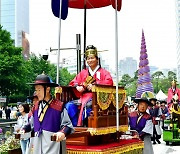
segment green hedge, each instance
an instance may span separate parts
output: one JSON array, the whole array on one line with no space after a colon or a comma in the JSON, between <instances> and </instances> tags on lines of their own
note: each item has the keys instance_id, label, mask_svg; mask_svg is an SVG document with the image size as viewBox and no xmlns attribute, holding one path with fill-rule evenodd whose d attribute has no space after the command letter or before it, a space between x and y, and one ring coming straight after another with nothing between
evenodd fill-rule
<instances>
[{"instance_id":1,"label":"green hedge","mask_svg":"<svg viewBox=\"0 0 180 154\"><path fill-rule=\"evenodd\" d=\"M1 119L0 117L0 123L3 122L8 122L17 121L17 119Z\"/></svg>"}]
</instances>

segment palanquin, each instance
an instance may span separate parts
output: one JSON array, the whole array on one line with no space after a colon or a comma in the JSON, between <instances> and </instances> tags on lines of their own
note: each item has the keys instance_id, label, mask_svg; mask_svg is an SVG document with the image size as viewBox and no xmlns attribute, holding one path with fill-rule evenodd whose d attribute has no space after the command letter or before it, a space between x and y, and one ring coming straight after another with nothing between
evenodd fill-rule
<instances>
[{"instance_id":1,"label":"palanquin","mask_svg":"<svg viewBox=\"0 0 180 154\"><path fill-rule=\"evenodd\" d=\"M117 131L116 120L116 86L95 85L92 90L93 94L92 103L92 111L89 117L88 118L88 127L75 127L75 133L71 134L67 139L67 144L74 145L95 145L105 143L109 143L114 141L117 140L119 133L124 132L129 129L128 128L128 109L125 105L124 103L126 95L124 88L120 87L118 88L119 112L119 131ZM77 95L75 93L75 87L66 86L62 86L57 90L56 88L56 97L65 103L69 102L69 101L78 99Z\"/></svg>"}]
</instances>

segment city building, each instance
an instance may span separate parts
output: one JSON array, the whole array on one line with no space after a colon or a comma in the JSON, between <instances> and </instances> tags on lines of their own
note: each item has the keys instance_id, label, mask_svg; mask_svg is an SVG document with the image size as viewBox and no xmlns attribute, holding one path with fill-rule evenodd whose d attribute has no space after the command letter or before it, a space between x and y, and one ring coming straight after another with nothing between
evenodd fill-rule
<instances>
[{"instance_id":1,"label":"city building","mask_svg":"<svg viewBox=\"0 0 180 154\"><path fill-rule=\"evenodd\" d=\"M150 75L151 75L156 72L157 72L159 68L156 66L149 66L150 70Z\"/></svg>"},{"instance_id":2,"label":"city building","mask_svg":"<svg viewBox=\"0 0 180 154\"><path fill-rule=\"evenodd\" d=\"M61 67L67 68L68 72L72 74L74 73L77 74L77 57L71 56L67 57L69 58L63 58L63 61L61 65L63 66ZM105 61L105 59L104 61L100 55L99 58L100 56L101 65L102 67L109 71L110 67L109 69L109 65L106 64ZM83 65L83 61L81 61L81 67Z\"/></svg>"},{"instance_id":3,"label":"city building","mask_svg":"<svg viewBox=\"0 0 180 154\"><path fill-rule=\"evenodd\" d=\"M127 57L124 59L119 61L119 67L120 73L119 71L121 78L124 74L128 74L130 77L134 77L134 74L137 70L137 61L135 60L131 57Z\"/></svg>"},{"instance_id":4,"label":"city building","mask_svg":"<svg viewBox=\"0 0 180 154\"><path fill-rule=\"evenodd\" d=\"M63 58L63 64L62 64L64 68L68 68L67 69L70 74L75 74L73 73L77 74L77 57L71 56L67 58Z\"/></svg>"},{"instance_id":5,"label":"city building","mask_svg":"<svg viewBox=\"0 0 180 154\"><path fill-rule=\"evenodd\" d=\"M6 30L11 33L11 37L14 41L14 45L17 47L23 47L23 49L22 53L25 59L28 59L29 55L29 42L27 38L27 34L29 34L29 0L0 0L0 25L4 27L2 28Z\"/></svg>"},{"instance_id":6,"label":"city building","mask_svg":"<svg viewBox=\"0 0 180 154\"><path fill-rule=\"evenodd\" d=\"M177 79L180 83L180 0L175 0L176 10L176 25L177 25L176 29L177 39Z\"/></svg>"}]
</instances>

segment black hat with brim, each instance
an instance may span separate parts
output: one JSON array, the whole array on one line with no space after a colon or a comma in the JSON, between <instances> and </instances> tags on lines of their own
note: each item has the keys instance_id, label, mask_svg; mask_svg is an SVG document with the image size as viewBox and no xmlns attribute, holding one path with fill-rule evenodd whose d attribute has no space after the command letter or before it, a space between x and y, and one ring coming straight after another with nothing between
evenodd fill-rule
<instances>
[{"instance_id":1,"label":"black hat with brim","mask_svg":"<svg viewBox=\"0 0 180 154\"><path fill-rule=\"evenodd\" d=\"M157 99L155 98L150 98L149 101L157 101Z\"/></svg>"},{"instance_id":2,"label":"black hat with brim","mask_svg":"<svg viewBox=\"0 0 180 154\"><path fill-rule=\"evenodd\" d=\"M55 83L42 83L44 82L39 83L35 82L36 83L27 83L30 85L40 85L50 87L58 87L59 85Z\"/></svg>"},{"instance_id":3,"label":"black hat with brim","mask_svg":"<svg viewBox=\"0 0 180 154\"><path fill-rule=\"evenodd\" d=\"M27 83L30 85L41 85L49 87L55 87L59 86L59 85L53 82L50 78L50 77L44 74L41 74L37 76L34 83Z\"/></svg>"},{"instance_id":4,"label":"black hat with brim","mask_svg":"<svg viewBox=\"0 0 180 154\"><path fill-rule=\"evenodd\" d=\"M140 102L144 102L148 104L150 106L152 106L151 102L148 100L150 99L148 99L144 97L145 98L135 98L134 102L139 104Z\"/></svg>"},{"instance_id":5,"label":"black hat with brim","mask_svg":"<svg viewBox=\"0 0 180 154\"><path fill-rule=\"evenodd\" d=\"M161 101L160 102L161 105L162 103L167 104L167 101L163 100Z\"/></svg>"}]
</instances>

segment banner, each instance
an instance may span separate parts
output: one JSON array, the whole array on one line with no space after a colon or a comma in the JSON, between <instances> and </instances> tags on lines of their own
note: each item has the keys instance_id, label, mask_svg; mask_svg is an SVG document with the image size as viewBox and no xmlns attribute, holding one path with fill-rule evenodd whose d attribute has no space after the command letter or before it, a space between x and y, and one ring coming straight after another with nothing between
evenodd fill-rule
<instances>
[{"instance_id":1,"label":"banner","mask_svg":"<svg viewBox=\"0 0 180 154\"><path fill-rule=\"evenodd\" d=\"M51 8L54 15L55 16L59 18L60 3L60 0L52 0L51 3ZM61 19L65 20L67 18L68 12L68 0L61 0L62 2L62 4L61 7L62 5L61 10Z\"/></svg>"}]
</instances>

